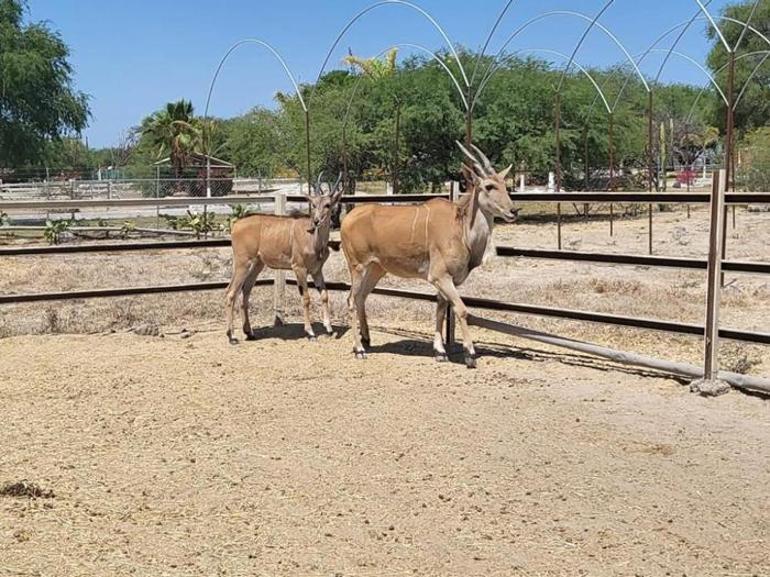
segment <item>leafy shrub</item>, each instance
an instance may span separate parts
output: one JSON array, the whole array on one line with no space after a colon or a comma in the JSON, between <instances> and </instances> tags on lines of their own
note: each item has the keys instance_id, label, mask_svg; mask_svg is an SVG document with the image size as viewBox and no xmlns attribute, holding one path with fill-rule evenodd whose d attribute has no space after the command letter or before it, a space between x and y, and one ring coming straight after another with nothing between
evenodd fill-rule
<instances>
[{"instance_id":1,"label":"leafy shrub","mask_svg":"<svg viewBox=\"0 0 770 577\"><path fill-rule=\"evenodd\" d=\"M44 237L49 244L58 244L62 234L66 232L72 225L72 222L68 220L49 220L46 221L44 233Z\"/></svg>"}]
</instances>

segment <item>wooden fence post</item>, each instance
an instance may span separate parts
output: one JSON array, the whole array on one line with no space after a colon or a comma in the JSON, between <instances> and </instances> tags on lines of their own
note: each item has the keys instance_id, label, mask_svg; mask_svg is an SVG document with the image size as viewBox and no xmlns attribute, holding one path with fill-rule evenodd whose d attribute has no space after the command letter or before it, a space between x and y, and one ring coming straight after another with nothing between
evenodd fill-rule
<instances>
[{"instance_id":1,"label":"wooden fence post","mask_svg":"<svg viewBox=\"0 0 770 577\"><path fill-rule=\"evenodd\" d=\"M274 326L282 326L284 323L285 297L286 281L286 273L282 270L274 270ZM286 197L285 193L281 191L276 191L274 198L274 214L279 215L286 215Z\"/></svg>"},{"instance_id":2,"label":"wooden fence post","mask_svg":"<svg viewBox=\"0 0 770 577\"><path fill-rule=\"evenodd\" d=\"M445 323L446 323L446 327L445 346L448 354L450 353L455 344L455 333L456 325L453 308L449 303L447 307ZM450 181L449 194L449 200L454 203L458 195L457 196L456 181Z\"/></svg>"},{"instance_id":3,"label":"wooden fence post","mask_svg":"<svg viewBox=\"0 0 770 577\"><path fill-rule=\"evenodd\" d=\"M720 294L720 282L722 259L722 236L724 232L726 217L724 206L724 197L727 184L727 177L726 170L722 169L714 173L710 207L709 253L708 257L706 313L704 344L704 372L703 379L694 382L691 386L692 390L704 395L717 395L729 391L729 385L718 380L718 343Z\"/></svg>"}]
</instances>

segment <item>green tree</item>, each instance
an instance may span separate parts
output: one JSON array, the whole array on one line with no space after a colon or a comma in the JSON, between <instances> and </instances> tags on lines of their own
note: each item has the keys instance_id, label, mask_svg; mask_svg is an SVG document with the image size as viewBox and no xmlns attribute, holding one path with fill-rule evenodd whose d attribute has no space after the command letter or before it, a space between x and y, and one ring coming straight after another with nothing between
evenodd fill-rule
<instances>
[{"instance_id":1,"label":"green tree","mask_svg":"<svg viewBox=\"0 0 770 577\"><path fill-rule=\"evenodd\" d=\"M42 162L47 142L81 131L86 127L89 115L87 96L73 88L72 69L69 60L69 49L60 37L43 23L24 24L24 7L22 0L0 0L0 166L10 167Z\"/></svg>"},{"instance_id":2,"label":"green tree","mask_svg":"<svg viewBox=\"0 0 770 577\"><path fill-rule=\"evenodd\" d=\"M770 124L770 59L766 60L754 78L749 82L749 75L765 56L760 51L770 50L770 46L757 34L747 31L738 49L737 56L745 55L756 52L761 53L736 60L735 97L746 85L746 90L735 112L735 125L740 134L750 130ZM723 10L723 15L742 21L751 20L751 25L767 36L770 29L770 3L760 0L752 17L752 9L756 0L744 0L727 6ZM714 44L708 56L708 65L716 75L720 84L726 91L728 75L727 67L729 56L724 46L714 30L710 28L707 34ZM734 22L721 20L718 24L729 45L734 48L743 33L744 26ZM715 123L721 127L725 127L725 107L723 103L715 107Z\"/></svg>"},{"instance_id":3,"label":"green tree","mask_svg":"<svg viewBox=\"0 0 770 577\"><path fill-rule=\"evenodd\" d=\"M156 149L156 158L161 159L164 155L169 155L175 179L180 179L190 154L203 152L203 133L201 120L195 117L192 103L185 100L180 101L167 103L164 109L160 110L144 120L141 129L142 133Z\"/></svg>"},{"instance_id":4,"label":"green tree","mask_svg":"<svg viewBox=\"0 0 770 577\"><path fill-rule=\"evenodd\" d=\"M282 129L280 115L275 111L260 108L256 108L242 116L223 123L220 128L223 135L221 149L224 156L238 167L239 173L245 175L251 175L274 176L283 169L283 157L287 147L285 136ZM221 154L216 151L215 155Z\"/></svg>"},{"instance_id":5,"label":"green tree","mask_svg":"<svg viewBox=\"0 0 770 577\"><path fill-rule=\"evenodd\" d=\"M765 191L770 190L770 127L763 127L749 131L740 146L743 162L738 172L738 178L748 191Z\"/></svg>"}]
</instances>

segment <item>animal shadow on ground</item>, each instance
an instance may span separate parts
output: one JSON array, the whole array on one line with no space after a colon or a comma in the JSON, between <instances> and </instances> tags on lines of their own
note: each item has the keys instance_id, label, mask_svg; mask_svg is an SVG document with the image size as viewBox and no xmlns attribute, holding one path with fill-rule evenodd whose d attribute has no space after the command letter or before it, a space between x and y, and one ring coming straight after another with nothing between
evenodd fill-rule
<instances>
[{"instance_id":1,"label":"animal shadow on ground","mask_svg":"<svg viewBox=\"0 0 770 577\"><path fill-rule=\"evenodd\" d=\"M426 334L398 329L372 327L372 330L407 338L401 341L384 343L379 345L375 343L366 351L373 354L382 353L388 353L403 356L409 356L434 357L432 340L426 340ZM519 351L511 349L493 348L476 343L476 349L477 357L529 358ZM450 363L465 365L461 343L456 343L452 346L446 346Z\"/></svg>"},{"instance_id":2,"label":"animal shadow on ground","mask_svg":"<svg viewBox=\"0 0 770 577\"><path fill-rule=\"evenodd\" d=\"M286 341L294 341L307 339L303 323L289 323L276 326L266 326L252 329L256 341L268 338L277 338ZM337 341L344 336L348 331L350 327L337 325L332 325L333 331L333 335L327 335L326 331L321 323L313 323L313 330L318 339L324 339L333 338Z\"/></svg>"},{"instance_id":3,"label":"animal shadow on ground","mask_svg":"<svg viewBox=\"0 0 770 577\"><path fill-rule=\"evenodd\" d=\"M616 363L609 360L576 353L547 351L541 349L520 347L477 341L476 345L477 357L512 358L537 362L554 361L565 365L585 367L605 372L616 372L650 378L662 378L671 379L682 384L689 384L689 379L675 375L657 372L652 370ZM407 337L407 340L372 346L369 351L373 353L384 352L406 356L433 356L432 343L426 334L407 330L377 327L371 327L379 332ZM447 347L451 363L464 364L461 343L455 343L453 348Z\"/></svg>"}]
</instances>

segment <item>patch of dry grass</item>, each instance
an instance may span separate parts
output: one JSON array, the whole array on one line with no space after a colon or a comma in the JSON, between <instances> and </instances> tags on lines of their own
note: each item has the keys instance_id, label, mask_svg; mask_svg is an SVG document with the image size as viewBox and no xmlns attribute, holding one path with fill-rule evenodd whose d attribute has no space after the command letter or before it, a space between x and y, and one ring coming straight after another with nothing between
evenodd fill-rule
<instances>
[{"instance_id":1,"label":"patch of dry grass","mask_svg":"<svg viewBox=\"0 0 770 577\"><path fill-rule=\"evenodd\" d=\"M27 480L7 483L0 488L0 497L26 498L35 499L39 498L50 499L55 497L54 491L43 489L37 484Z\"/></svg>"}]
</instances>

